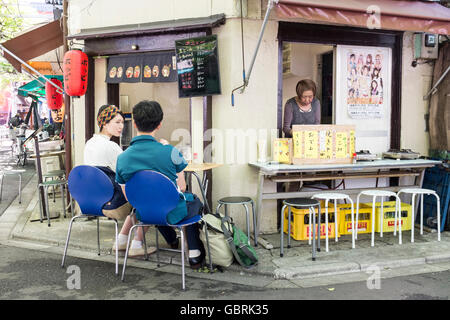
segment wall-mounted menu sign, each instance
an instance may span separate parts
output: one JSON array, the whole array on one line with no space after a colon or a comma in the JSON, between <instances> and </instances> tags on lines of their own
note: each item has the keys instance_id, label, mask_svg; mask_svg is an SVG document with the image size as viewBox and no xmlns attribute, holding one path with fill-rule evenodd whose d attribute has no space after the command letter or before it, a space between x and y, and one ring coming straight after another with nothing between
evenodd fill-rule
<instances>
[{"instance_id":1,"label":"wall-mounted menu sign","mask_svg":"<svg viewBox=\"0 0 450 320\"><path fill-rule=\"evenodd\" d=\"M178 78L179 97L206 96L221 93L217 48L217 35L208 36L181 40L175 41Z\"/></svg>"},{"instance_id":2,"label":"wall-mounted menu sign","mask_svg":"<svg viewBox=\"0 0 450 320\"><path fill-rule=\"evenodd\" d=\"M177 77L175 61L175 55L174 51L168 51L166 52L161 52L141 53L113 56L109 57L106 78L106 83L117 83L126 82L130 83L143 82L173 82L177 81Z\"/></svg>"}]
</instances>

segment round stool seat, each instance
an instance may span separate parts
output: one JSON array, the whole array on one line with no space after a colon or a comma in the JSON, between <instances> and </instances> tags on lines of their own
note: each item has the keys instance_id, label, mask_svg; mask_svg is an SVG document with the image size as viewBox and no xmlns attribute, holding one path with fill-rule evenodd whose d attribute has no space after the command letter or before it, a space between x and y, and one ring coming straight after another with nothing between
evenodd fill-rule
<instances>
[{"instance_id":1,"label":"round stool seat","mask_svg":"<svg viewBox=\"0 0 450 320\"><path fill-rule=\"evenodd\" d=\"M283 200L283 205L285 205L297 207L307 207L316 206L320 204L321 203L317 200L309 198L295 198L291 199Z\"/></svg>"},{"instance_id":2,"label":"round stool seat","mask_svg":"<svg viewBox=\"0 0 450 320\"><path fill-rule=\"evenodd\" d=\"M41 176L46 177L60 176L65 174L65 171L63 170L51 170L53 171L49 171Z\"/></svg>"},{"instance_id":3,"label":"round stool seat","mask_svg":"<svg viewBox=\"0 0 450 320\"><path fill-rule=\"evenodd\" d=\"M327 200L341 200L348 199L349 197L348 195L339 193L322 193L318 194L315 194L312 198L316 199Z\"/></svg>"},{"instance_id":4,"label":"round stool seat","mask_svg":"<svg viewBox=\"0 0 450 320\"><path fill-rule=\"evenodd\" d=\"M237 196L233 197L226 197L219 200L218 199L218 203L223 204L238 204L250 202L252 201L252 199L248 197L244 197Z\"/></svg>"},{"instance_id":5,"label":"round stool seat","mask_svg":"<svg viewBox=\"0 0 450 320\"><path fill-rule=\"evenodd\" d=\"M394 192L382 190L364 190L363 192L362 190L360 194L369 196L373 196L377 197L378 196L385 197L396 196L396 193Z\"/></svg>"},{"instance_id":6,"label":"round stool seat","mask_svg":"<svg viewBox=\"0 0 450 320\"><path fill-rule=\"evenodd\" d=\"M53 186L58 185L67 184L67 181L65 180L53 180L51 181L46 181L39 184L41 186Z\"/></svg>"},{"instance_id":7,"label":"round stool seat","mask_svg":"<svg viewBox=\"0 0 450 320\"><path fill-rule=\"evenodd\" d=\"M398 192L400 193L417 194L432 194L436 193L434 190L418 188L409 188L407 189L402 189Z\"/></svg>"}]
</instances>

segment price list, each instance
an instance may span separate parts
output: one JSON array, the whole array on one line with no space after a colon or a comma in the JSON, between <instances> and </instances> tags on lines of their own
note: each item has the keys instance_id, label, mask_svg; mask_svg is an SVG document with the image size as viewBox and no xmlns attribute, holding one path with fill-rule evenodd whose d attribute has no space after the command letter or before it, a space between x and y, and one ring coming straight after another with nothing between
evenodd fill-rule
<instances>
[{"instance_id":1,"label":"price list","mask_svg":"<svg viewBox=\"0 0 450 320\"><path fill-rule=\"evenodd\" d=\"M176 51L179 94L180 97L203 96L214 94L220 94L220 80L217 53L217 36L209 36L175 41Z\"/></svg>"}]
</instances>

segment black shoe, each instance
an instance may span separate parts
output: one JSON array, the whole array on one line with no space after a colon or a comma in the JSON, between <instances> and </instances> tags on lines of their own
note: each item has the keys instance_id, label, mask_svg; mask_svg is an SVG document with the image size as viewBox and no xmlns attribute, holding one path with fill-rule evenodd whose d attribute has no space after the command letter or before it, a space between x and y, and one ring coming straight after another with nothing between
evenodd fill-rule
<instances>
[{"instance_id":1,"label":"black shoe","mask_svg":"<svg viewBox=\"0 0 450 320\"><path fill-rule=\"evenodd\" d=\"M191 258L189 258L189 263L191 268L193 269L197 269L201 268L204 265L205 261L204 256L205 255L201 254L197 257Z\"/></svg>"}]
</instances>

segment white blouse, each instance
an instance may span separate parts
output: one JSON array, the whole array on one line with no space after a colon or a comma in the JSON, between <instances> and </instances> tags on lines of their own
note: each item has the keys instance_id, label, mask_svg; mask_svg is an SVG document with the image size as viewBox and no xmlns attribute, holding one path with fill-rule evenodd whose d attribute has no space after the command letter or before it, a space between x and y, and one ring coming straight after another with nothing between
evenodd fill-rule
<instances>
[{"instance_id":1,"label":"white blouse","mask_svg":"<svg viewBox=\"0 0 450 320\"><path fill-rule=\"evenodd\" d=\"M117 158L123 151L118 144L110 140L109 137L101 134L95 134L92 138L87 141L84 150L84 165L101 166L106 166L110 168L115 172L116 170L116 166Z\"/></svg>"}]
</instances>

